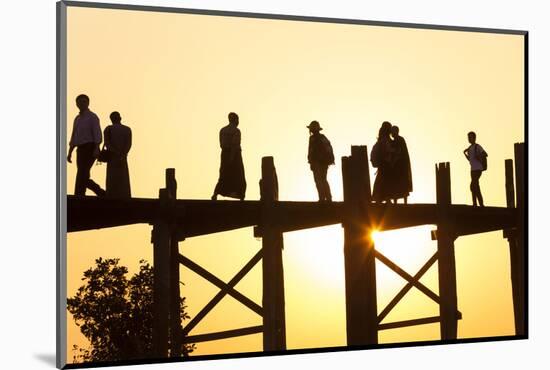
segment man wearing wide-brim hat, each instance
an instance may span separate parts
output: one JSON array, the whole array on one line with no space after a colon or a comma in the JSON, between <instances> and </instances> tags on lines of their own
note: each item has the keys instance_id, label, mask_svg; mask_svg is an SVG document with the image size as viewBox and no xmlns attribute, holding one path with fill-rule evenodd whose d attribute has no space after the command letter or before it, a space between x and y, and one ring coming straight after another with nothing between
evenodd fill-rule
<instances>
[{"instance_id":1,"label":"man wearing wide-brim hat","mask_svg":"<svg viewBox=\"0 0 550 370\"><path fill-rule=\"evenodd\" d=\"M320 202L326 201L330 202L332 199L330 187L327 180L327 173L329 165L334 164L334 156L332 147L330 142L326 137L326 136L320 133L322 129L318 121L313 121L307 126L310 134L308 152L308 161L313 174L319 197Z\"/></svg>"}]
</instances>

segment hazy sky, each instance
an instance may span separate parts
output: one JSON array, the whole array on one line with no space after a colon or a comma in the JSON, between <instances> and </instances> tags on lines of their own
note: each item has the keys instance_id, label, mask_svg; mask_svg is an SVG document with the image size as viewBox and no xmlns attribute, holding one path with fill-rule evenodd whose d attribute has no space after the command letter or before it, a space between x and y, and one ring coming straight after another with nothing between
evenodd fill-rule
<instances>
[{"instance_id":1,"label":"hazy sky","mask_svg":"<svg viewBox=\"0 0 550 370\"><path fill-rule=\"evenodd\" d=\"M399 126L410 150L414 189L409 202L435 202L435 162L451 161L452 202L469 204L469 166L461 152L467 145L466 132L476 130L479 143L489 152L489 170L480 178L486 205L505 206L504 158L513 158L513 143L524 141L523 36L210 16L106 10L68 7L68 132L78 111L73 100L80 92L90 95L90 108L100 117L102 129L109 124L108 114L116 109L133 131L133 147L128 158L133 196L153 198L164 185L164 168L175 167L179 198L209 199L217 179L219 162L218 130L226 124L228 111L239 113L248 199L259 199L260 157L272 154L278 171L280 200L317 200L317 193L307 161L308 122L319 120L338 157L350 154L350 145L373 145L380 123L386 119ZM285 234L284 261L288 349L345 345L345 312L342 227L334 226ZM457 239L456 246L459 310L464 314L458 329L459 338L514 334L508 246L500 231ZM142 257L152 262L149 224L68 234L68 295L74 296L82 275L97 257L117 257L134 273ZM250 228L185 240L179 251L227 282L261 246ZM379 234L377 248L413 275L437 248L429 236L429 226ZM261 318L228 296L190 334L196 334L261 324ZM182 266L180 275L192 318L219 290ZM439 315L437 304L413 289L384 322ZM262 350L261 333L251 336L198 344L196 354L225 353ZM439 339L439 324L379 332L380 343ZM406 282L377 262L379 311L383 309ZM261 263L236 288L261 305ZM341 166L338 159L328 175L335 200L342 200ZM87 343L68 315L68 362L72 361L71 345ZM421 281L437 293L437 268L435 264ZM67 190L73 194L76 169L74 162L67 167ZM105 165L92 167L92 177L103 186L105 179Z\"/></svg>"}]
</instances>

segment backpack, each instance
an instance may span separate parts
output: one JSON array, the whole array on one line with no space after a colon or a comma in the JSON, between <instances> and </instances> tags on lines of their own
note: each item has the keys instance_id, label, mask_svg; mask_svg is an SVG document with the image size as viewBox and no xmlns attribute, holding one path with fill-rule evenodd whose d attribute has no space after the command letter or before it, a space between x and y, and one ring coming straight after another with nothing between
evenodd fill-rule
<instances>
[{"instance_id":1,"label":"backpack","mask_svg":"<svg viewBox=\"0 0 550 370\"><path fill-rule=\"evenodd\" d=\"M335 163L335 159L332 146L330 142L327 137L323 135L321 142L323 147L323 156L325 160L325 163L331 165Z\"/></svg>"},{"instance_id":2,"label":"backpack","mask_svg":"<svg viewBox=\"0 0 550 370\"><path fill-rule=\"evenodd\" d=\"M475 153L477 158L481 163L482 165L482 171L486 171L487 169L487 159L488 155L485 150L483 153L479 154L478 153L478 149L476 149L480 146L477 144L476 145Z\"/></svg>"},{"instance_id":3,"label":"backpack","mask_svg":"<svg viewBox=\"0 0 550 370\"><path fill-rule=\"evenodd\" d=\"M374 144L370 154L370 159L372 166L376 168L381 166L382 162L382 148L378 141Z\"/></svg>"}]
</instances>

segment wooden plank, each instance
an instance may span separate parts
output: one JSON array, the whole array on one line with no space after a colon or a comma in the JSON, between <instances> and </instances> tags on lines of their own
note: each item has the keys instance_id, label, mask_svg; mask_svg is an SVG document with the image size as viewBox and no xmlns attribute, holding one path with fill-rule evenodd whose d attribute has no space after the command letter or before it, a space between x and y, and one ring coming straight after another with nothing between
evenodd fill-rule
<instances>
[{"instance_id":1,"label":"wooden plank","mask_svg":"<svg viewBox=\"0 0 550 370\"><path fill-rule=\"evenodd\" d=\"M286 333L284 287L284 278L282 254L283 246L283 235L275 223L274 202L278 200L278 182L273 157L262 157L262 177L260 182L261 204L261 221L263 258L262 262L263 304L263 351L280 351L286 349Z\"/></svg>"},{"instance_id":2,"label":"wooden plank","mask_svg":"<svg viewBox=\"0 0 550 370\"><path fill-rule=\"evenodd\" d=\"M450 164L448 163L440 163L436 168L436 194L438 209L437 242L438 264L438 272L440 303L440 311L441 323L440 327L441 339L446 340L457 339L457 300L456 271L454 249L454 231L452 227L454 220L449 213L451 200Z\"/></svg>"},{"instance_id":3,"label":"wooden plank","mask_svg":"<svg viewBox=\"0 0 550 370\"><path fill-rule=\"evenodd\" d=\"M169 264L170 284L170 291L169 300L170 304L169 313L169 322L170 357L181 357L183 352L181 319L180 302L180 286L179 263L178 259L179 253L179 244L177 238L174 237L173 229L173 225L170 225L171 238L170 243L170 260ZM177 195L177 182L175 176L175 168L168 168L165 172L166 190L168 199L167 203L168 212L172 214L171 210L173 209Z\"/></svg>"},{"instance_id":4,"label":"wooden plank","mask_svg":"<svg viewBox=\"0 0 550 370\"><path fill-rule=\"evenodd\" d=\"M525 183L527 179L526 175L524 143L518 143L514 144L515 162L516 202L518 215L517 228L517 233L515 238L515 243L511 243L511 271L514 313L516 335L524 336L527 335L526 315L527 309L526 287L527 283L527 271L526 267L527 259L527 249L525 229L525 207L527 201L525 191Z\"/></svg>"},{"instance_id":5,"label":"wooden plank","mask_svg":"<svg viewBox=\"0 0 550 370\"><path fill-rule=\"evenodd\" d=\"M230 338L260 333L263 332L263 326L259 326L255 326L238 329L224 331L212 333L194 335L190 336L183 337L183 343L196 343Z\"/></svg>"},{"instance_id":6,"label":"wooden plank","mask_svg":"<svg viewBox=\"0 0 550 370\"><path fill-rule=\"evenodd\" d=\"M259 250L252 258L230 281L226 284L212 274L181 254L179 256L179 260L182 264L206 279L221 289L195 317L189 322L183 330L184 335L187 335L224 297L228 294L261 316L263 316L263 309L253 301L234 289L234 287L259 261L262 257L263 251Z\"/></svg>"},{"instance_id":7,"label":"wooden plank","mask_svg":"<svg viewBox=\"0 0 550 370\"><path fill-rule=\"evenodd\" d=\"M346 310L346 329L348 346L378 344L378 331L375 259L374 243L371 237L372 229L369 222L370 190L369 183L367 147L352 148L352 157L342 157L342 167L344 198L344 212L343 216Z\"/></svg>"},{"instance_id":8,"label":"wooden plank","mask_svg":"<svg viewBox=\"0 0 550 370\"><path fill-rule=\"evenodd\" d=\"M413 326L422 325L441 322L441 318L438 316L434 317L431 317L418 319L408 320L383 324L379 324L378 330L385 330L401 328Z\"/></svg>"},{"instance_id":9,"label":"wooden plank","mask_svg":"<svg viewBox=\"0 0 550 370\"><path fill-rule=\"evenodd\" d=\"M153 328L152 332L153 350L156 358L164 358L168 356L169 331L170 283L170 226L163 220L159 219L153 228L152 235L153 249L153 269L154 273L153 288ZM166 189L160 189L159 194L160 201L164 202L168 199Z\"/></svg>"}]
</instances>

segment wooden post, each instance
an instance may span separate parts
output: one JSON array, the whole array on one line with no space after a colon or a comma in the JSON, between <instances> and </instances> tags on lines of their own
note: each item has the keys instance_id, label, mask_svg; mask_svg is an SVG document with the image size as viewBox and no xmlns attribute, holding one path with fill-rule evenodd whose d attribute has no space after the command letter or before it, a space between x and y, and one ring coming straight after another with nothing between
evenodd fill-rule
<instances>
[{"instance_id":1,"label":"wooden post","mask_svg":"<svg viewBox=\"0 0 550 370\"><path fill-rule=\"evenodd\" d=\"M344 231L344 251L346 302L346 322L347 342L348 346L378 344L378 336L377 301L376 286L375 254L374 243L371 236L372 228L368 215L368 207L371 199L370 188L370 179L368 169L368 156L366 146L352 146L352 156L342 158L345 218L343 223Z\"/></svg>"},{"instance_id":2,"label":"wooden post","mask_svg":"<svg viewBox=\"0 0 550 370\"><path fill-rule=\"evenodd\" d=\"M260 182L260 187L262 207L262 218L261 225L263 256L263 341L264 351L280 351L286 349L285 308L284 291L284 280L282 254L283 244L283 235L277 227L276 223L274 202L278 200L278 182L273 157L262 157L262 178Z\"/></svg>"},{"instance_id":3,"label":"wooden post","mask_svg":"<svg viewBox=\"0 0 550 370\"><path fill-rule=\"evenodd\" d=\"M169 333L170 343L170 357L180 357L182 354L182 332L180 310L180 301L179 250L178 238L174 235L175 231L175 225L170 224L171 236L170 244L169 269L170 287L169 302L169 325L170 329ZM175 169L169 167L165 172L166 182L166 187L168 199L168 213L171 210L177 197L177 184L175 176Z\"/></svg>"},{"instance_id":4,"label":"wooden post","mask_svg":"<svg viewBox=\"0 0 550 370\"><path fill-rule=\"evenodd\" d=\"M523 336L527 335L525 311L526 313L526 293L525 289L526 281L526 271L525 264L527 260L527 251L525 243L525 196L525 166L524 143L517 143L514 145L515 161L516 197L517 213L517 228L515 236L515 242L513 246L511 244L511 271L515 325L516 335Z\"/></svg>"},{"instance_id":5,"label":"wooden post","mask_svg":"<svg viewBox=\"0 0 550 370\"><path fill-rule=\"evenodd\" d=\"M153 291L153 327L152 334L154 357L159 358L164 358L168 356L169 328L170 267L170 236L171 232L170 227L165 219L165 215L161 214L158 221L154 224L152 235L152 242L154 246L153 267L154 274ZM166 207L168 200L168 193L166 189L159 189L159 200L161 204L161 209Z\"/></svg>"},{"instance_id":6,"label":"wooden post","mask_svg":"<svg viewBox=\"0 0 550 370\"><path fill-rule=\"evenodd\" d=\"M447 162L436 165L436 191L438 210L437 241L438 259L438 272L440 303L440 319L441 317L440 331L442 340L452 340L457 338L457 324L458 320L457 311L457 296L456 273L454 246L454 242L455 236L452 227L452 221L449 216L449 209L451 200L450 164Z\"/></svg>"}]
</instances>

